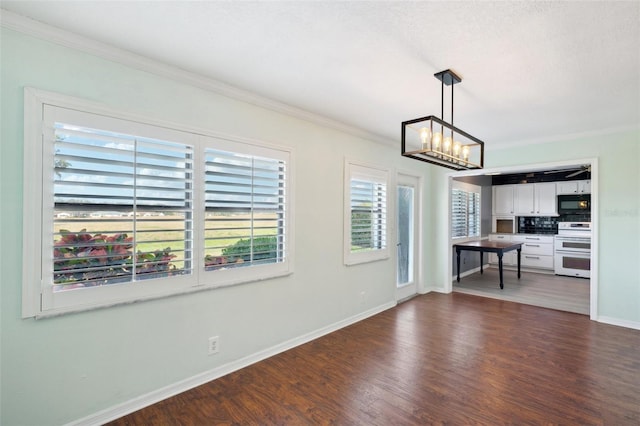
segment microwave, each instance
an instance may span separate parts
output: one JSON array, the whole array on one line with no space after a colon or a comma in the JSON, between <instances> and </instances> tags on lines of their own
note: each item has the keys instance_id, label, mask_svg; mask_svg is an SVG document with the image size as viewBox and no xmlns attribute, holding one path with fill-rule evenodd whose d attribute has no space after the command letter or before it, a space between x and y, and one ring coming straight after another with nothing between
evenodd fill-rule
<instances>
[{"instance_id":1,"label":"microwave","mask_svg":"<svg viewBox=\"0 0 640 426\"><path fill-rule=\"evenodd\" d=\"M590 213L591 209L591 194L575 194L571 195L558 195L558 215L574 215Z\"/></svg>"}]
</instances>

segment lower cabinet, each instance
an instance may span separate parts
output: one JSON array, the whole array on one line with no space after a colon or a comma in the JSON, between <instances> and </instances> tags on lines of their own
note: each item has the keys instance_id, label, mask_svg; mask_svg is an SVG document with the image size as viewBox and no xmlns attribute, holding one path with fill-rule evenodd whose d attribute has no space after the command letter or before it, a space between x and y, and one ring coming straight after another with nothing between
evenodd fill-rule
<instances>
[{"instance_id":1,"label":"lower cabinet","mask_svg":"<svg viewBox=\"0 0 640 426\"><path fill-rule=\"evenodd\" d=\"M511 251L503 254L503 266L517 266L517 251ZM489 234L489 241L494 241L511 242L514 235L508 234ZM489 263L492 264L498 265L498 258L497 254L493 253L489 253Z\"/></svg>"},{"instance_id":2,"label":"lower cabinet","mask_svg":"<svg viewBox=\"0 0 640 426\"><path fill-rule=\"evenodd\" d=\"M553 271L554 267L554 258L553 254L554 250L554 241L553 236L547 236L524 234L489 234L489 241L496 241L515 242L522 243L521 258L521 267L544 270ZM517 251L511 251L503 254L503 266L517 266ZM491 253L489 256L489 264L498 265L498 258L496 254Z\"/></svg>"}]
</instances>

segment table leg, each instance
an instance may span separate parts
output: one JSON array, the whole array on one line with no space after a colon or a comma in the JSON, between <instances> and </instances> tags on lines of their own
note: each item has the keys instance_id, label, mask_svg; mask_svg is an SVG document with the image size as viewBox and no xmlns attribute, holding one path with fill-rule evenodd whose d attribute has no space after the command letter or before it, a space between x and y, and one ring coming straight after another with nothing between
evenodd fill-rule
<instances>
[{"instance_id":1,"label":"table leg","mask_svg":"<svg viewBox=\"0 0 640 426\"><path fill-rule=\"evenodd\" d=\"M498 252L497 255L499 260L498 265L499 263L499 272L500 288L503 289L503 252Z\"/></svg>"},{"instance_id":2,"label":"table leg","mask_svg":"<svg viewBox=\"0 0 640 426\"><path fill-rule=\"evenodd\" d=\"M480 271L482 275L483 273L483 253L484 252L480 251Z\"/></svg>"},{"instance_id":3,"label":"table leg","mask_svg":"<svg viewBox=\"0 0 640 426\"><path fill-rule=\"evenodd\" d=\"M457 265L457 282L460 282L460 254L461 250L460 249L456 247Z\"/></svg>"},{"instance_id":4,"label":"table leg","mask_svg":"<svg viewBox=\"0 0 640 426\"><path fill-rule=\"evenodd\" d=\"M517 271L518 273L517 276L519 280L521 276L521 248L518 248L517 251Z\"/></svg>"}]
</instances>

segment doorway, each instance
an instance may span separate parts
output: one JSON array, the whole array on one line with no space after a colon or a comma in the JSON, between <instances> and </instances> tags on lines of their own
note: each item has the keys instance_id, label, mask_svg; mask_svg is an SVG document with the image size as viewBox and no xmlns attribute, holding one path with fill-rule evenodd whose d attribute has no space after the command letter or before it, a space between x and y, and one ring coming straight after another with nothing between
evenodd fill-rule
<instances>
[{"instance_id":1,"label":"doorway","mask_svg":"<svg viewBox=\"0 0 640 426\"><path fill-rule=\"evenodd\" d=\"M480 171L455 172L448 174L450 183L453 178L464 178L502 174L518 174L534 172L541 172L549 174L557 173L558 170L577 170L586 168L590 170L591 210L591 221L592 227L590 265L590 280L581 282L589 287L586 294L587 304L586 312L580 313L588 313L592 320L597 319L598 295L598 213L599 209L598 192L598 163L597 158L589 158L559 162L516 166L487 169ZM446 267L451 268L451 261L453 254L451 248L453 241L449 238L449 256ZM446 291L453 291L453 278L451 284L447 283ZM568 290L566 294L567 298L572 299L572 291ZM556 286L553 290L558 291L561 286ZM487 235L489 231L482 231L483 235ZM554 278L553 274L545 276ZM503 290L500 299L505 295ZM516 227L512 232L518 232Z\"/></svg>"},{"instance_id":2,"label":"doorway","mask_svg":"<svg viewBox=\"0 0 640 426\"><path fill-rule=\"evenodd\" d=\"M397 251L396 284L396 301L403 301L417 295L421 269L419 260L420 240L420 213L421 209L420 196L420 179L414 175L398 174L396 189L396 235Z\"/></svg>"}]
</instances>

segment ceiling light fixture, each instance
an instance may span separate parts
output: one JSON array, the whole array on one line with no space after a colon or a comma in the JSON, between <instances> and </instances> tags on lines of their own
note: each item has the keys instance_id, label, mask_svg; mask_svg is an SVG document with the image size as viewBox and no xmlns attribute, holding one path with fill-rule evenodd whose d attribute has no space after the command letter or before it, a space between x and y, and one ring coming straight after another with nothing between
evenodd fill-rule
<instances>
[{"instance_id":1,"label":"ceiling light fixture","mask_svg":"<svg viewBox=\"0 0 640 426\"><path fill-rule=\"evenodd\" d=\"M433 74L441 83L441 119L432 115L402 122L402 136L401 143L403 156L427 162L456 170L482 169L484 164L484 142L455 127L453 123L453 86L463 80L450 69ZM443 120L444 101L444 85L451 86L451 125Z\"/></svg>"}]
</instances>

